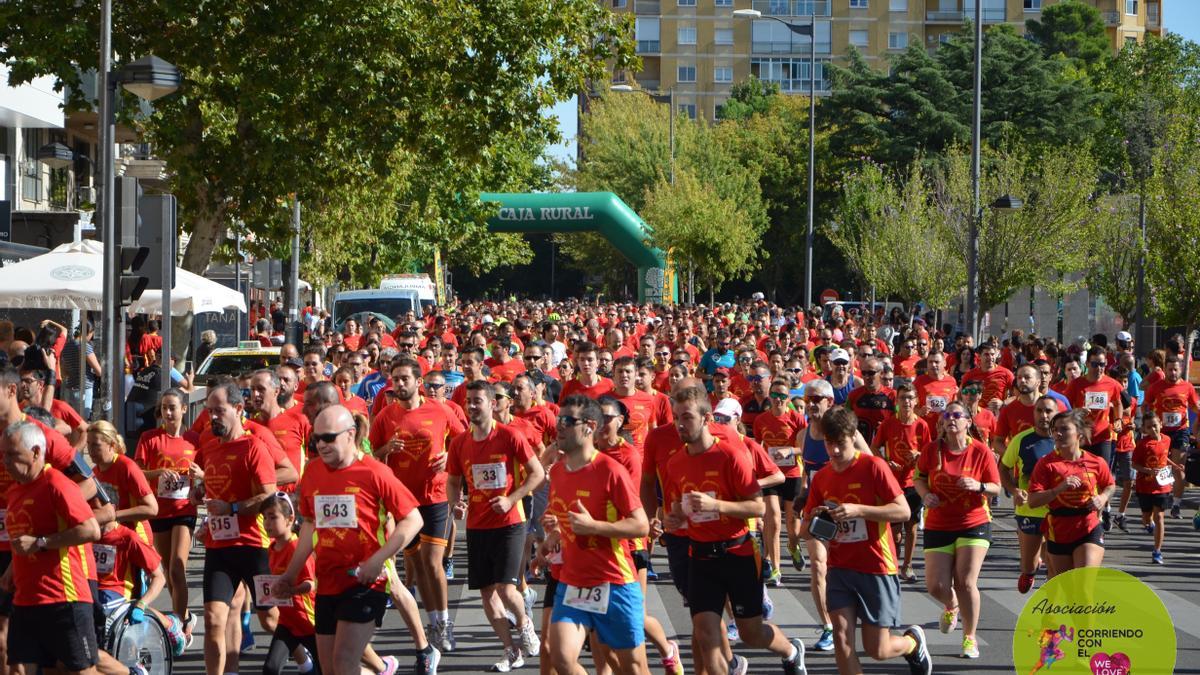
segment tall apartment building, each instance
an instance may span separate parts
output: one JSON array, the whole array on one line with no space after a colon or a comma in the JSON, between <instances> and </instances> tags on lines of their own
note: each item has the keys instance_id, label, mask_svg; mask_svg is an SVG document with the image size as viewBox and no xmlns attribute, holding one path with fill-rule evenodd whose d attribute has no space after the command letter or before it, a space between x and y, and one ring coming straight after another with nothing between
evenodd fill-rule
<instances>
[{"instance_id":1,"label":"tall apartment building","mask_svg":"<svg viewBox=\"0 0 1200 675\"><path fill-rule=\"evenodd\" d=\"M729 95L732 84L753 75L779 84L783 92L808 93L811 38L793 33L787 26L767 16L803 26L815 18L817 95L829 93L824 64L844 61L852 44L876 67L886 69L889 57L917 43L932 51L962 29L965 20L974 18L974 0L598 0L619 13L635 14L637 50L644 64L640 73L617 73L616 80L633 79L644 89L666 92L673 88L678 108L690 115L714 120L716 109ZM1163 35L1162 0L1082 0L1101 10L1114 51L1128 41L1140 41L1147 32ZM1009 23L1023 33L1026 19L1038 19L1042 10L1060 0L982 0L983 24ZM731 16L734 9L755 9L764 17L751 20Z\"/></svg>"}]
</instances>

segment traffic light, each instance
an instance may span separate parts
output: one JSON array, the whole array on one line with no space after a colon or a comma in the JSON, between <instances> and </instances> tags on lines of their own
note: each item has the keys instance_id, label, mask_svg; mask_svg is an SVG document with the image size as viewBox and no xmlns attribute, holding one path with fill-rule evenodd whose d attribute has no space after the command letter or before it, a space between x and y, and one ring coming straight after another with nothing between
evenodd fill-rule
<instances>
[{"instance_id":1,"label":"traffic light","mask_svg":"<svg viewBox=\"0 0 1200 675\"><path fill-rule=\"evenodd\" d=\"M123 307L131 304L139 299L150 283L150 279L141 268L150 256L150 247L142 246L120 246L118 252L119 259L118 263L120 271L118 295L118 304Z\"/></svg>"}]
</instances>

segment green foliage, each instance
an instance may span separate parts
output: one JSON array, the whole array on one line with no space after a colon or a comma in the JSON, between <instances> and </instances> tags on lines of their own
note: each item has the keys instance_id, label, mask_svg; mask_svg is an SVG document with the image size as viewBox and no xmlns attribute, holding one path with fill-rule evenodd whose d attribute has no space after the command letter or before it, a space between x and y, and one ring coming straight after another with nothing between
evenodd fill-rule
<instances>
[{"instance_id":1,"label":"green foliage","mask_svg":"<svg viewBox=\"0 0 1200 675\"><path fill-rule=\"evenodd\" d=\"M1200 266L1196 266L1195 257L1200 248L1200 122L1195 118L1177 117L1168 126L1166 141L1154 155L1155 173L1147 182L1147 279L1154 299L1153 312L1161 324L1194 327L1200 322Z\"/></svg>"},{"instance_id":2,"label":"green foliage","mask_svg":"<svg viewBox=\"0 0 1200 675\"><path fill-rule=\"evenodd\" d=\"M136 0L114 4L114 52L128 59L152 53L178 65L185 79L180 92L156 103L153 115L136 122L172 170L172 189L179 199L182 224L192 234L183 266L202 272L232 222L243 222L264 249L286 238L286 218L280 215L279 200L292 192L312 208L305 220L316 252L310 271L324 279L344 261L376 260L383 270L352 269L356 275L390 271L389 265L423 256L438 245L453 259L471 261L481 268L523 257L512 237L491 238L482 231L487 212L464 197L485 189L536 187L542 182L531 161L557 132L540 110L577 92L613 64L623 68L635 63L630 17L620 18L591 0L494 0L490 2L399 0L320 0L292 4L215 0L202 5ZM98 3L47 3L34 0L0 2L0 57L11 64L14 84L42 74L55 74L76 93L71 104L82 106L79 71L96 68ZM346 244L346 251L326 253L323 249Z\"/></svg>"},{"instance_id":3,"label":"green foliage","mask_svg":"<svg viewBox=\"0 0 1200 675\"><path fill-rule=\"evenodd\" d=\"M1090 263L1085 269L1085 277L1088 289L1100 297L1124 320L1125 325L1131 325L1135 315L1137 300L1137 272L1142 249L1142 239L1138 217L1138 196L1123 195L1107 197L1099 200L1095 208L1095 235Z\"/></svg>"},{"instance_id":4,"label":"green foliage","mask_svg":"<svg viewBox=\"0 0 1200 675\"><path fill-rule=\"evenodd\" d=\"M1101 64L1111 52L1110 39L1100 10L1077 0L1066 0L1046 7L1042 11L1040 20L1032 19L1026 21L1027 36L1040 46L1046 57L1063 55L1081 68L1091 68Z\"/></svg>"},{"instance_id":5,"label":"green foliage","mask_svg":"<svg viewBox=\"0 0 1200 675\"><path fill-rule=\"evenodd\" d=\"M757 114L762 115L767 113L780 92L779 84L775 82L765 82L751 75L749 78L732 86L729 99L717 108L717 118L721 120L745 120Z\"/></svg>"}]
</instances>

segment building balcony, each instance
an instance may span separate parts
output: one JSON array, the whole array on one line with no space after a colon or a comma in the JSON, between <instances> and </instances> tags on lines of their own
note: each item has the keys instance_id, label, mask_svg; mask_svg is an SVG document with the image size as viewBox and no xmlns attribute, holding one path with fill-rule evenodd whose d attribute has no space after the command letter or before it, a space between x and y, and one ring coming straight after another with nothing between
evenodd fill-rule
<instances>
[{"instance_id":1,"label":"building balcony","mask_svg":"<svg viewBox=\"0 0 1200 675\"><path fill-rule=\"evenodd\" d=\"M760 11L763 15L776 16L831 16L831 0L753 0L753 9Z\"/></svg>"},{"instance_id":2,"label":"building balcony","mask_svg":"<svg viewBox=\"0 0 1200 675\"><path fill-rule=\"evenodd\" d=\"M960 25L966 21L973 20L974 11L951 10L947 11L926 11L926 23L935 24L945 24ZM983 20L984 24L993 23L1003 23L1006 19L1005 10L996 8L984 8L983 13Z\"/></svg>"},{"instance_id":3,"label":"building balcony","mask_svg":"<svg viewBox=\"0 0 1200 675\"><path fill-rule=\"evenodd\" d=\"M661 11L660 0L634 0L634 12L637 14L659 15Z\"/></svg>"},{"instance_id":4,"label":"building balcony","mask_svg":"<svg viewBox=\"0 0 1200 675\"><path fill-rule=\"evenodd\" d=\"M752 41L751 46L751 52L758 54L808 54L811 50L810 44L806 42L760 41ZM816 52L822 54L831 54L831 43L819 41L816 44Z\"/></svg>"},{"instance_id":5,"label":"building balcony","mask_svg":"<svg viewBox=\"0 0 1200 675\"><path fill-rule=\"evenodd\" d=\"M1114 11L1102 12L1103 19L1106 26L1117 26L1121 25L1122 21L1121 13Z\"/></svg>"},{"instance_id":6,"label":"building balcony","mask_svg":"<svg viewBox=\"0 0 1200 675\"><path fill-rule=\"evenodd\" d=\"M661 44L660 40L638 40L636 50L638 54L656 54L661 52Z\"/></svg>"}]
</instances>

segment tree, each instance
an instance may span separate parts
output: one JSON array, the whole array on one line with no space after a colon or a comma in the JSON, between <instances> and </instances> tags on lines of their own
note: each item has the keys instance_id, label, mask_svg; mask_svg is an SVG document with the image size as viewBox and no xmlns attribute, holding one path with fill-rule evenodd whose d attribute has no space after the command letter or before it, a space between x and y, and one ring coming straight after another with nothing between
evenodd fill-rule
<instances>
[{"instance_id":1,"label":"tree","mask_svg":"<svg viewBox=\"0 0 1200 675\"><path fill-rule=\"evenodd\" d=\"M762 115L767 113L781 91L778 82L763 81L752 75L745 80L734 85L731 90L729 99L717 108L717 119L722 120L746 120L757 114Z\"/></svg>"},{"instance_id":2,"label":"tree","mask_svg":"<svg viewBox=\"0 0 1200 675\"><path fill-rule=\"evenodd\" d=\"M1154 300L1153 312L1160 322L1166 325L1185 326L1188 343L1187 353L1190 357L1194 340L1193 330L1200 322L1200 267L1195 264L1196 251L1200 251L1200 124L1195 117L1177 117L1169 126L1165 143L1154 153L1155 173L1147 182L1147 262L1146 275Z\"/></svg>"},{"instance_id":3,"label":"tree","mask_svg":"<svg viewBox=\"0 0 1200 675\"><path fill-rule=\"evenodd\" d=\"M1142 239L1138 216L1140 198L1135 195L1120 195L1105 198L1099 201L1094 210L1096 226L1090 265L1085 268L1085 277L1088 288L1106 302L1122 319L1126 326L1132 325L1136 311L1138 268L1142 250Z\"/></svg>"},{"instance_id":4,"label":"tree","mask_svg":"<svg viewBox=\"0 0 1200 675\"><path fill-rule=\"evenodd\" d=\"M209 1L198 15L193 4L138 1L116 3L113 24L114 52L126 59L153 53L179 66L185 80L178 94L158 101L151 116L134 120L172 171L171 188L180 201L180 220L191 235L182 266L202 273L233 222L242 222L266 248L287 236L277 201L293 192L314 208L312 223L336 223L340 229L312 230L317 245L348 240L354 253L386 256L400 246L404 255L442 245L450 256L492 263L486 254L499 248L482 230L489 211L470 198L498 175L517 185L536 181L503 155L514 148L543 147L557 132L540 110L577 92L614 62L620 68L634 64L630 23L589 0L549 2L501 0L485 3L435 3L400 0L331 0L315 3L267 3L232 0ZM11 81L18 84L40 74L54 74L73 91L72 106L83 107L80 72L96 68L98 3L45 3L32 0L0 3L0 58L12 65Z\"/></svg>"},{"instance_id":5,"label":"tree","mask_svg":"<svg viewBox=\"0 0 1200 675\"><path fill-rule=\"evenodd\" d=\"M1075 0L1068 0L1043 8L1040 20L1032 19L1026 21L1026 35L1041 48L1047 58L1063 55L1082 69L1087 69L1101 64L1110 53L1111 47L1103 17L1099 9Z\"/></svg>"}]
</instances>

